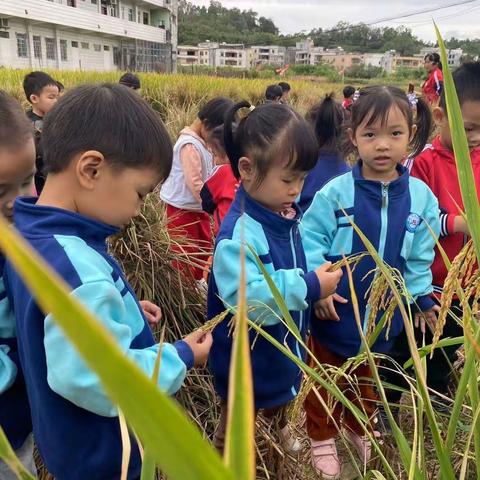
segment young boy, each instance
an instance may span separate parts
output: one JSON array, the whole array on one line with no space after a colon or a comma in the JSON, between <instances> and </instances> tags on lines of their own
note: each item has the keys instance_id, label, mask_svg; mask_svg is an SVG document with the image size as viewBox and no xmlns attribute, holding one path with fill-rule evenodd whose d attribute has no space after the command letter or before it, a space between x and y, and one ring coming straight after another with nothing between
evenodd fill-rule
<instances>
[{"instance_id":1,"label":"young boy","mask_svg":"<svg viewBox=\"0 0 480 480\"><path fill-rule=\"evenodd\" d=\"M68 92L45 121L43 135L45 170L48 174L44 189L39 198L21 198L14 203L16 226L30 243L70 285L72 294L87 306L105 326L129 358L151 377L160 346L155 341L136 297L118 264L107 252L106 240L139 213L145 197L168 176L172 162L172 145L161 120L145 101L132 91L119 85L84 85ZM88 369L50 314L43 315L17 273L7 264L8 292L14 306L21 358L31 405L33 426L37 446L47 468L56 478L72 480L120 479L122 446L117 409L106 396L96 375ZM163 343L159 386L171 395L179 389L189 368L206 363L212 336L198 331L172 345ZM137 442L132 438L132 451L127 478L139 478L142 465Z\"/></svg>"},{"instance_id":2,"label":"young boy","mask_svg":"<svg viewBox=\"0 0 480 480\"><path fill-rule=\"evenodd\" d=\"M123 74L120 79L119 82L120 84L139 92L141 88L141 84L140 80L138 76L130 72L126 72L128 73Z\"/></svg>"},{"instance_id":3,"label":"young boy","mask_svg":"<svg viewBox=\"0 0 480 480\"><path fill-rule=\"evenodd\" d=\"M5 258L0 254L0 424L20 460L29 471L34 473L32 426L29 406L22 372L19 365L17 344L15 332L15 319L6 295L3 277ZM13 202L18 195L30 194L33 190L33 179L35 171L35 147L32 128L20 105L4 92L0 90L0 212L9 222L13 222ZM5 463L0 460L0 479L11 480L17 478Z\"/></svg>"},{"instance_id":4,"label":"young boy","mask_svg":"<svg viewBox=\"0 0 480 480\"><path fill-rule=\"evenodd\" d=\"M45 182L45 177L43 171L43 156L40 141L44 117L53 107L57 101L60 89L58 82L49 75L40 71L35 71L26 75L23 82L23 87L26 97L32 108L26 112L28 117L31 121L34 129L35 134L37 154L36 165L35 186L38 194L40 194Z\"/></svg>"},{"instance_id":5,"label":"young boy","mask_svg":"<svg viewBox=\"0 0 480 480\"><path fill-rule=\"evenodd\" d=\"M343 90L343 93L344 99L342 103L342 107L347 111L351 111L351 107L354 102L353 98L356 91L354 86L345 86Z\"/></svg>"},{"instance_id":6,"label":"young boy","mask_svg":"<svg viewBox=\"0 0 480 480\"><path fill-rule=\"evenodd\" d=\"M279 82L279 84L278 84L281 88L283 93L281 98L280 103L288 104L289 100L289 96L291 91L291 87L289 83L285 82Z\"/></svg>"},{"instance_id":7,"label":"young boy","mask_svg":"<svg viewBox=\"0 0 480 480\"><path fill-rule=\"evenodd\" d=\"M265 103L281 103L282 95L283 97L283 91L281 87L282 86L277 85L273 84L275 85L270 85L266 88L265 97Z\"/></svg>"},{"instance_id":8,"label":"young boy","mask_svg":"<svg viewBox=\"0 0 480 480\"><path fill-rule=\"evenodd\" d=\"M436 196L439 201L441 229L439 242L449 258L453 260L465 244L468 227L461 214L463 206L446 109L445 94L442 93L438 107L434 108L433 115L439 134L427 148L409 165L412 175L424 181ZM466 63L453 73L454 82L461 106L463 120L471 154L471 159L477 190L480 184L480 62ZM448 394L450 366L444 355L446 354L451 364L456 358L456 345L436 350L432 358L427 357L428 387L442 394ZM432 269L434 292L435 298L440 299L445 279L448 272L441 255L436 248ZM407 339L404 334L398 338L391 356L402 365L410 356ZM463 330L454 318L449 317L443 331L443 337L454 337L463 335ZM452 301L452 309L460 319L462 314L458 298ZM387 381L403 385L400 377L386 373ZM389 393L390 401L397 402L400 398L401 393L393 391ZM425 342L428 346L432 340L432 333L427 329ZM418 340L421 344L422 334L417 329Z\"/></svg>"}]
</instances>

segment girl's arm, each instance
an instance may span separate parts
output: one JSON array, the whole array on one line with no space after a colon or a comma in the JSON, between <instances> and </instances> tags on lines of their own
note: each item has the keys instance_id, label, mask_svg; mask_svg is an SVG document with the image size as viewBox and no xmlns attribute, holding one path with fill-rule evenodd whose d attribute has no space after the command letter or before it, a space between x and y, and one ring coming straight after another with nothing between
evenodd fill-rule
<instances>
[{"instance_id":1,"label":"girl's arm","mask_svg":"<svg viewBox=\"0 0 480 480\"><path fill-rule=\"evenodd\" d=\"M202 164L200 153L193 144L185 144L180 151L180 159L185 180L187 186L199 203L201 203L200 193L203 185Z\"/></svg>"}]
</instances>

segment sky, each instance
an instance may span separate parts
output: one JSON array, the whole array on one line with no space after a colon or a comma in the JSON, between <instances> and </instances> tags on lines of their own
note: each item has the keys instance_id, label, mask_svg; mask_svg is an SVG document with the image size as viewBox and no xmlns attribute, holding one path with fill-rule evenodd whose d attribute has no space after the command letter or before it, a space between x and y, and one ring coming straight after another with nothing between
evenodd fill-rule
<instances>
[{"instance_id":1,"label":"sky","mask_svg":"<svg viewBox=\"0 0 480 480\"><path fill-rule=\"evenodd\" d=\"M225 7L230 8L251 9L268 18L273 20L282 33L293 33L320 27L325 29L333 26L339 21L347 21L351 23L363 22L368 23L398 15L408 14L429 8L435 8L460 2L460 0L440 0L436 1L426 0L422 2L418 0L259 0L220 0ZM432 19L436 20L442 34L444 38L456 37L461 39L470 38L480 38L480 0L473 0L462 4L429 12L376 24L378 26L389 26L396 27L404 25L410 28L414 34L423 40L431 42L435 39ZM210 0L189 0L194 4L209 6Z\"/></svg>"}]
</instances>

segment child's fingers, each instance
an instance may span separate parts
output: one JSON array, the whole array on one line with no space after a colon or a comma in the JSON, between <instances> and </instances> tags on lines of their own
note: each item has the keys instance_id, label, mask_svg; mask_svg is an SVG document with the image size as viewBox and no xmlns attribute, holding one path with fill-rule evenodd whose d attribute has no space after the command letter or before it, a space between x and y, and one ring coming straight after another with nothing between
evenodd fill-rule
<instances>
[{"instance_id":1,"label":"child's fingers","mask_svg":"<svg viewBox=\"0 0 480 480\"><path fill-rule=\"evenodd\" d=\"M336 293L333 296L334 301L344 304L348 303L348 299L347 299Z\"/></svg>"}]
</instances>

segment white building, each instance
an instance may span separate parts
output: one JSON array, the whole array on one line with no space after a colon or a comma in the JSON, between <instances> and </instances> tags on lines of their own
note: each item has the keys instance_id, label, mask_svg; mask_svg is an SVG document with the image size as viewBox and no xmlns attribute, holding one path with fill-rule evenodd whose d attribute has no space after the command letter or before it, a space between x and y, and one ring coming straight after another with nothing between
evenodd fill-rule
<instances>
[{"instance_id":1,"label":"white building","mask_svg":"<svg viewBox=\"0 0 480 480\"><path fill-rule=\"evenodd\" d=\"M380 53L365 53L364 55L363 53L364 65L367 67L382 67L382 60L384 56L384 54Z\"/></svg>"},{"instance_id":2,"label":"white building","mask_svg":"<svg viewBox=\"0 0 480 480\"><path fill-rule=\"evenodd\" d=\"M286 62L286 47L279 46L275 45L268 45L264 46L252 46L250 49L250 61L252 66L263 65L267 65L284 66Z\"/></svg>"},{"instance_id":3,"label":"white building","mask_svg":"<svg viewBox=\"0 0 480 480\"><path fill-rule=\"evenodd\" d=\"M249 67L248 62L248 51L243 44L231 44L221 43L215 50L215 55L214 66L219 67L228 67L241 68L245 69Z\"/></svg>"},{"instance_id":4,"label":"white building","mask_svg":"<svg viewBox=\"0 0 480 480\"><path fill-rule=\"evenodd\" d=\"M448 66L454 68L459 67L461 63L461 59L463 56L463 49L459 48L457 49L447 49ZM436 53L440 54L440 47L426 47L421 49L419 56L423 58L430 53Z\"/></svg>"},{"instance_id":5,"label":"white building","mask_svg":"<svg viewBox=\"0 0 480 480\"><path fill-rule=\"evenodd\" d=\"M175 67L177 44L177 0L0 0L0 65L9 67L39 69L45 68L97 70L173 71Z\"/></svg>"}]
</instances>

